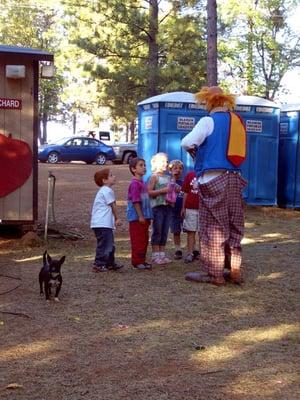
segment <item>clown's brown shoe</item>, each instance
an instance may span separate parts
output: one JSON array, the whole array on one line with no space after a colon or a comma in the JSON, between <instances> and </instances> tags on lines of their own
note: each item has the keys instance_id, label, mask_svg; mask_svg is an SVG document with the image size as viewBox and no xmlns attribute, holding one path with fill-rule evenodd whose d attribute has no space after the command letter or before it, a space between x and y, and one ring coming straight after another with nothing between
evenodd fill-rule
<instances>
[{"instance_id":1,"label":"clown's brown shoe","mask_svg":"<svg viewBox=\"0 0 300 400\"><path fill-rule=\"evenodd\" d=\"M243 283L242 275L241 274L241 270L239 269L231 269L230 274L230 276L232 283L237 284L239 285Z\"/></svg>"},{"instance_id":2,"label":"clown's brown shoe","mask_svg":"<svg viewBox=\"0 0 300 400\"><path fill-rule=\"evenodd\" d=\"M224 270L223 276L226 282L230 282L235 284L240 285L244 282L242 276L240 269L237 269L233 270Z\"/></svg>"},{"instance_id":3,"label":"clown's brown shoe","mask_svg":"<svg viewBox=\"0 0 300 400\"><path fill-rule=\"evenodd\" d=\"M225 285L225 279L221 277L220 278L216 278L201 272L189 272L185 274L185 278L186 280L200 283L208 283L213 284L217 286Z\"/></svg>"}]
</instances>

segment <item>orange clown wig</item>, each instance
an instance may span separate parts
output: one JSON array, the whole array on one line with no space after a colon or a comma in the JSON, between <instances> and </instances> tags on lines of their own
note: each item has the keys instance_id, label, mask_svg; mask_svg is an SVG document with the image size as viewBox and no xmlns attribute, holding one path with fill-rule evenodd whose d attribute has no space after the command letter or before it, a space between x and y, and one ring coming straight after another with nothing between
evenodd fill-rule
<instances>
[{"instance_id":1,"label":"orange clown wig","mask_svg":"<svg viewBox=\"0 0 300 400\"><path fill-rule=\"evenodd\" d=\"M235 166L238 168L245 159L246 155L246 130L243 122L237 114L230 112L229 136L228 141L227 156L228 160ZM210 87L203 87L200 92L195 95L197 102L204 102L208 111L210 111L217 107L225 107L229 110L232 110L235 104L235 97L230 94L225 94L221 88L217 86Z\"/></svg>"},{"instance_id":2,"label":"orange clown wig","mask_svg":"<svg viewBox=\"0 0 300 400\"><path fill-rule=\"evenodd\" d=\"M226 106L229 109L233 109L235 103L235 99L234 95L229 94L225 94L221 88L217 86L208 87L204 86L199 92L195 94L195 98L198 103L205 103L208 111L211 111L213 108Z\"/></svg>"}]
</instances>

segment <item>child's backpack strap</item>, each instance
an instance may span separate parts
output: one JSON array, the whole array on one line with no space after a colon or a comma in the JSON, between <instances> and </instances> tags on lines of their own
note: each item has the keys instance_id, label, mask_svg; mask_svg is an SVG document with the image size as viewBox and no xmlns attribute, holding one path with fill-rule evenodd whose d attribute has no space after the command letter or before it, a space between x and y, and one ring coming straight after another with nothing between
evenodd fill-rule
<instances>
[{"instance_id":1,"label":"child's backpack strap","mask_svg":"<svg viewBox=\"0 0 300 400\"><path fill-rule=\"evenodd\" d=\"M243 122L240 117L236 114L230 111L230 120L229 135L227 151L227 158L235 167L239 167L244 161L246 157L246 130Z\"/></svg>"}]
</instances>

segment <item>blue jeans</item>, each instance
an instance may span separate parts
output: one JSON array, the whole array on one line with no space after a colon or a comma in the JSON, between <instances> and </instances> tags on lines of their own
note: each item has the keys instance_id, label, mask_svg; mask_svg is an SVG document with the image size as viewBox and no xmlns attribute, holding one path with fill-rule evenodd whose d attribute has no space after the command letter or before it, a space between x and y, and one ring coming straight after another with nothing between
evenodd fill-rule
<instances>
[{"instance_id":1,"label":"blue jeans","mask_svg":"<svg viewBox=\"0 0 300 400\"><path fill-rule=\"evenodd\" d=\"M172 206L170 225L170 229L171 233L176 234L180 234L182 230L182 222L183 222L181 217L180 214L178 216L178 211L173 207Z\"/></svg>"},{"instance_id":2,"label":"blue jeans","mask_svg":"<svg viewBox=\"0 0 300 400\"><path fill-rule=\"evenodd\" d=\"M165 246L167 241L170 224L171 218L172 207L168 205L162 205L154 207L152 210L153 212L153 221L152 230L151 245Z\"/></svg>"},{"instance_id":3,"label":"blue jeans","mask_svg":"<svg viewBox=\"0 0 300 400\"><path fill-rule=\"evenodd\" d=\"M115 263L115 259L114 255L115 251L114 240L113 229L109 228L93 228L97 241L96 253L95 258L95 264L98 266L113 266Z\"/></svg>"}]
</instances>

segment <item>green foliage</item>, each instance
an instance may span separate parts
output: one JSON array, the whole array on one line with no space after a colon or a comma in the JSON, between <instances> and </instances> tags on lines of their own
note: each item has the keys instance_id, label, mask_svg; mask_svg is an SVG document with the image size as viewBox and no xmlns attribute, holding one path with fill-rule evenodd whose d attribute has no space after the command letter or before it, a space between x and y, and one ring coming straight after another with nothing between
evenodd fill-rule
<instances>
[{"instance_id":1,"label":"green foliage","mask_svg":"<svg viewBox=\"0 0 300 400\"><path fill-rule=\"evenodd\" d=\"M90 80L95 82L97 86L97 102L99 107L104 106L110 108L113 119L120 121L133 121L136 117L136 104L147 96L149 92L149 77L156 67L155 60L153 65L150 59L150 46L154 44L157 54L153 56L157 58L157 67L155 84L157 93L175 90L182 90L195 91L205 80L205 42L203 24L197 18L186 13L181 14L182 7L177 1L176 8L172 3L168 10L159 12L157 21L151 20L150 12L146 1L130 0L125 1L115 0L95 1L83 8L78 7L77 3L70 1L65 2L68 17L66 21L71 42L80 49L82 56L80 61L82 69ZM153 26L157 23L158 28L157 35L153 37ZM93 113L95 122L98 117Z\"/></svg>"},{"instance_id":2,"label":"green foliage","mask_svg":"<svg viewBox=\"0 0 300 400\"><path fill-rule=\"evenodd\" d=\"M161 91L172 91L181 90L195 92L205 83L205 75L206 53L204 24L201 25L196 16L187 15L179 16L175 14L167 19L161 29L161 33L159 37L161 50L160 55L161 79L159 87Z\"/></svg>"},{"instance_id":3,"label":"green foliage","mask_svg":"<svg viewBox=\"0 0 300 400\"><path fill-rule=\"evenodd\" d=\"M38 1L34 3L24 0L2 0L0 4L0 43L7 45L21 46L42 49L58 55L62 40L62 33L58 36L60 15L56 10L46 7L42 8ZM61 102L60 96L64 83L63 75L58 70L54 79L48 80L40 80L39 105L39 113L45 122L43 126L46 130L46 121L53 119L62 114L64 108ZM47 134L45 130L42 135L42 140L47 140Z\"/></svg>"},{"instance_id":4,"label":"green foliage","mask_svg":"<svg viewBox=\"0 0 300 400\"><path fill-rule=\"evenodd\" d=\"M71 119L75 113L84 112L91 116L95 125L111 116L115 126L122 124L129 125L136 117L136 104L152 94L179 90L195 92L206 82L206 60L207 56L206 11L207 1L203 0L59 0L0 0L0 42L9 45L19 45L47 50L55 54L56 76L53 80L41 80L40 103L40 114L44 122L53 119ZM223 85L242 93L260 95L273 99L280 86L280 82L286 71L299 64L299 40L288 24L288 18L295 9L299 0L218 0L218 59ZM156 17L156 5L159 11Z\"/></svg>"},{"instance_id":5,"label":"green foliage","mask_svg":"<svg viewBox=\"0 0 300 400\"><path fill-rule=\"evenodd\" d=\"M280 88L280 83L285 73L300 63L300 42L299 37L288 24L288 19L300 2L292 0L262 0L258 1L248 0L241 2L237 0L229 0L221 4L220 13L223 24L222 39L219 43L220 56L226 64L225 77L240 82L239 89L246 94L254 94L263 96L269 99L273 99Z\"/></svg>"}]
</instances>

